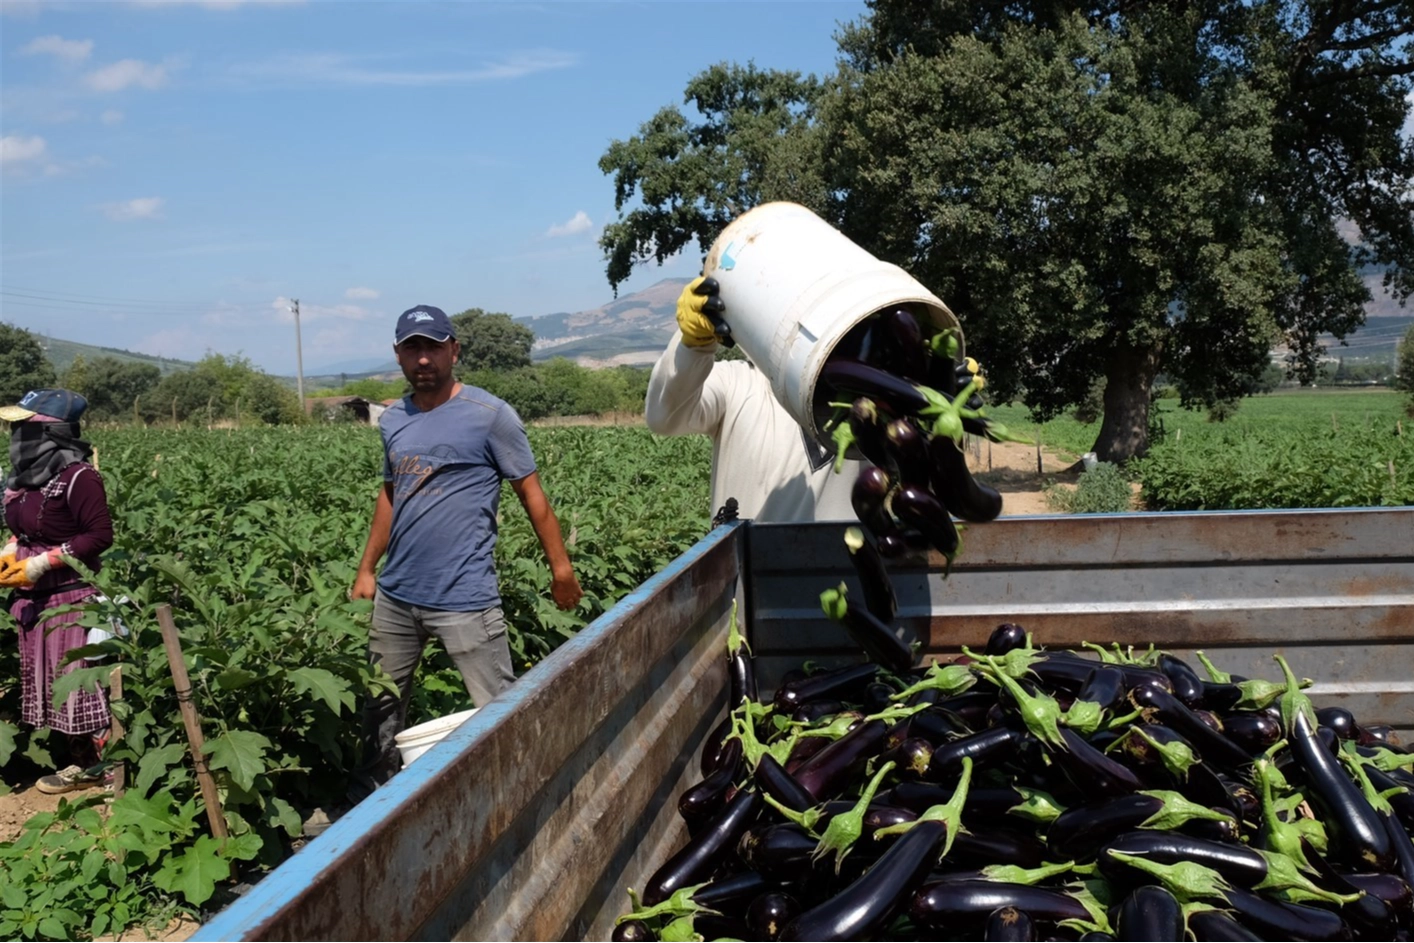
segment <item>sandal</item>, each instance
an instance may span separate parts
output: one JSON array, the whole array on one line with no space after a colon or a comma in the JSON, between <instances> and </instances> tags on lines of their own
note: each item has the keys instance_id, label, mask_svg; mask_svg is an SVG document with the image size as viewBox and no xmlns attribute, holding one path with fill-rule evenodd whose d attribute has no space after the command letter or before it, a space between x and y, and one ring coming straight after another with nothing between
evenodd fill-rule
<instances>
[{"instance_id":1,"label":"sandal","mask_svg":"<svg viewBox=\"0 0 1414 943\"><path fill-rule=\"evenodd\" d=\"M55 773L41 777L35 783L36 790L42 793L51 795L65 793L102 784L104 780L104 771L98 767L86 769L75 765L71 765Z\"/></svg>"}]
</instances>

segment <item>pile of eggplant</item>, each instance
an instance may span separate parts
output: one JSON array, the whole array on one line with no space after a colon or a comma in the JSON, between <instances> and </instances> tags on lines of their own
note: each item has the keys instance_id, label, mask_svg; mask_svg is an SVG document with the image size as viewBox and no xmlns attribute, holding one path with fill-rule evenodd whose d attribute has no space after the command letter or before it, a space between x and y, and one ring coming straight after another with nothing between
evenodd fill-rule
<instances>
[{"instance_id":1,"label":"pile of eggplant","mask_svg":"<svg viewBox=\"0 0 1414 943\"><path fill-rule=\"evenodd\" d=\"M751 657L733 618L728 647L731 710L699 754L702 777L678 802L690 839L631 899L614 932L614 940L1036 940L1406 940L1414 923L1414 758L1386 727L1360 723L1344 708L1315 708L1283 658L1275 657L1282 681L1250 680L1224 673L1199 653L1204 674L1171 653L1086 645L1080 652L1042 649L1016 624L1001 624L982 647L948 662L916 668L884 649L849 667L790 672L768 701L758 698Z\"/></svg>"},{"instance_id":2,"label":"pile of eggplant","mask_svg":"<svg viewBox=\"0 0 1414 943\"><path fill-rule=\"evenodd\" d=\"M917 318L907 308L894 308L866 320L841 341L822 368L817 384L817 413L830 415L822 424L836 447L836 472L840 471L847 454L865 460L852 491L854 511L886 559L933 546L951 562L960 547L954 517L969 522L989 522L1003 510L999 492L974 480L961 450L965 433L998 441L1025 441L986 416L980 392L985 382L974 359L959 360L960 341L954 332L943 330L926 337Z\"/></svg>"}]
</instances>

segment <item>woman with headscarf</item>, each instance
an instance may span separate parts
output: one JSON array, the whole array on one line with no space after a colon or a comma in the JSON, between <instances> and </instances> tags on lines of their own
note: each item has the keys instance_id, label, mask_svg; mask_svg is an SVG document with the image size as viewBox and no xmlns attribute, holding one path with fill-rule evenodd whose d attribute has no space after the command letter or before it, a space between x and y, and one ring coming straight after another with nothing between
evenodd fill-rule
<instances>
[{"instance_id":1,"label":"woman with headscarf","mask_svg":"<svg viewBox=\"0 0 1414 943\"><path fill-rule=\"evenodd\" d=\"M41 618L46 609L79 603L98 592L65 559L76 559L94 573L100 569L99 555L113 544L112 525L102 478L90 462L94 449L80 437L79 419L88 404L82 396L69 390L31 390L18 405L0 407L0 419L11 423L10 466L4 482L4 520L12 536L0 554L0 585L13 589L10 611L18 624L21 656L22 721L34 728L48 728L69 737L69 766L40 779L35 787L44 793L61 793L102 782L101 754L110 726L109 705L101 688L75 692L57 709L53 703L53 687L58 675L86 665L82 660L59 667L67 653L86 644L87 629L80 625L77 611Z\"/></svg>"}]
</instances>

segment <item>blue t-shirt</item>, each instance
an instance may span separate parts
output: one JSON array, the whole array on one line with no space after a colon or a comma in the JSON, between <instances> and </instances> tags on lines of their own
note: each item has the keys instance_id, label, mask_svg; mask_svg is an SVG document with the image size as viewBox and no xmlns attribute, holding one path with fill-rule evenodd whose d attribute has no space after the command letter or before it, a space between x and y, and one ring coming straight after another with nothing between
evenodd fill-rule
<instances>
[{"instance_id":1,"label":"blue t-shirt","mask_svg":"<svg viewBox=\"0 0 1414 943\"><path fill-rule=\"evenodd\" d=\"M393 485L393 517L386 563L378 581L379 591L406 604L438 610L467 612L484 610L501 604L492 553L497 539L497 516L502 480L523 478L537 470L522 421L510 405L479 388L464 385L450 400L430 411L419 410L408 396L383 412L379 422L385 450L384 479Z\"/></svg>"}]
</instances>

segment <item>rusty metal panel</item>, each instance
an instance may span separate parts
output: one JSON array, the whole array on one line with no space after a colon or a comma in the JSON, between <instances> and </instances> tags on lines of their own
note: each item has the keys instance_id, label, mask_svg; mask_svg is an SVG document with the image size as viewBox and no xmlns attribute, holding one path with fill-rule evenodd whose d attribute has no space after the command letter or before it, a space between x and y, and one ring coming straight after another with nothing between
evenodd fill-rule
<instances>
[{"instance_id":1,"label":"rusty metal panel","mask_svg":"<svg viewBox=\"0 0 1414 943\"><path fill-rule=\"evenodd\" d=\"M724 654L728 617L738 581L741 524L714 532L525 675L521 680L201 929L194 940L604 939L626 904L625 887L638 887L681 841L675 799L694 780L696 751L722 707L726 683Z\"/></svg>"},{"instance_id":2,"label":"rusty metal panel","mask_svg":"<svg viewBox=\"0 0 1414 943\"><path fill-rule=\"evenodd\" d=\"M1095 515L1005 518L968 528L952 574L944 580L938 554L905 561L891 567L907 637L922 639L925 657L950 657L964 645L980 646L999 622L1014 621L1032 630L1039 644L1074 648L1086 642L1153 645L1185 655L1202 648L1226 670L1254 677L1274 677L1273 653L1281 652L1300 672L1321 682L1314 690L1322 702L1349 706L1363 718L1414 728L1414 508ZM842 629L823 618L818 601L820 590L843 581L859 592L837 524L753 525L749 537L750 582L748 611L751 635L763 679L768 684L805 659L848 661L857 657Z\"/></svg>"}]
</instances>

